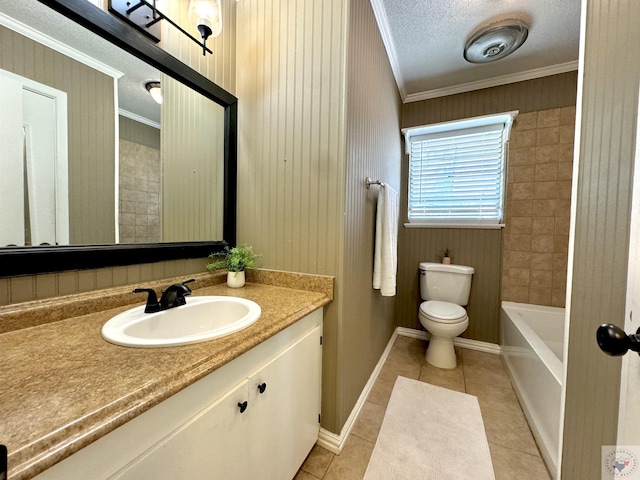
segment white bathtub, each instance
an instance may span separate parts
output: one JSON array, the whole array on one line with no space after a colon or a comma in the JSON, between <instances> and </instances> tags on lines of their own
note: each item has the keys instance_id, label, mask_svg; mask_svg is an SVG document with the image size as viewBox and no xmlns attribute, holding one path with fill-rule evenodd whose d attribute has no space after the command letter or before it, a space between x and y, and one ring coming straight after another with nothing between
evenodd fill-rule
<instances>
[{"instance_id":1,"label":"white bathtub","mask_svg":"<svg viewBox=\"0 0 640 480\"><path fill-rule=\"evenodd\" d=\"M527 419L542 455L550 471L555 473L557 465L560 425L561 395L563 376L563 367L564 309L552 307L507 302L503 302L501 314L501 340L502 352L513 384Z\"/></svg>"}]
</instances>

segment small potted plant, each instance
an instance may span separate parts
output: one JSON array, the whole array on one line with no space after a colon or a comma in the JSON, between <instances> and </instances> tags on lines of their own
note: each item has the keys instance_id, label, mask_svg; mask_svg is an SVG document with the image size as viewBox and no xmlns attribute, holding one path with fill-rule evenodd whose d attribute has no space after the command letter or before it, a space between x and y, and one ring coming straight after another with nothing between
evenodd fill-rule
<instances>
[{"instance_id":1,"label":"small potted plant","mask_svg":"<svg viewBox=\"0 0 640 480\"><path fill-rule=\"evenodd\" d=\"M449 264L451 263L450 252L448 248L445 248L444 253L443 251L442 263L445 264Z\"/></svg>"},{"instance_id":2,"label":"small potted plant","mask_svg":"<svg viewBox=\"0 0 640 480\"><path fill-rule=\"evenodd\" d=\"M225 247L224 253L212 254L208 258L218 258L207 265L207 269L212 272L217 270L224 269L228 269L227 280L227 285L232 288L236 288L243 287L245 283L245 268L255 268L257 265L257 261L260 255L254 253L251 246L245 245L239 245L233 248Z\"/></svg>"}]
</instances>

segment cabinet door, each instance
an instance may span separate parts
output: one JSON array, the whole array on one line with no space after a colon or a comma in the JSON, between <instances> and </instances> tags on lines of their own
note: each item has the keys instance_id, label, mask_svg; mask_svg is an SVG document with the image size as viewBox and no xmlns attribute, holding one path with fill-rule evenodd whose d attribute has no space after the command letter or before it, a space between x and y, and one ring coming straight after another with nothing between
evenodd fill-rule
<instances>
[{"instance_id":1,"label":"cabinet door","mask_svg":"<svg viewBox=\"0 0 640 480\"><path fill-rule=\"evenodd\" d=\"M246 461L251 405L247 405L246 410L242 411L238 404L248 401L248 383L246 379L171 434L163 439L111 478L118 479L144 480L159 479L186 479L245 480L250 478Z\"/></svg>"},{"instance_id":2,"label":"cabinet door","mask_svg":"<svg viewBox=\"0 0 640 480\"><path fill-rule=\"evenodd\" d=\"M249 449L250 478L258 478L268 480L285 480L292 479L318 438L321 389L321 327L318 326L259 370L249 378L249 400L251 407L251 433Z\"/></svg>"}]
</instances>

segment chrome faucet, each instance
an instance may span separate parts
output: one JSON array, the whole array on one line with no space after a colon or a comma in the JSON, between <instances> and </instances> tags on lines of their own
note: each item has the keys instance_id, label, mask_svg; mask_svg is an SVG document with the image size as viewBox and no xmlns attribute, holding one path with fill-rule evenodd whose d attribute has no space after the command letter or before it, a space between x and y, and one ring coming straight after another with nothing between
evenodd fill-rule
<instances>
[{"instance_id":1,"label":"chrome faucet","mask_svg":"<svg viewBox=\"0 0 640 480\"><path fill-rule=\"evenodd\" d=\"M160 301L158 301L155 290L148 288L136 288L132 293L148 293L147 301L144 312L147 313L153 313L164 310L187 304L184 297L190 295L192 292L190 288L185 285L187 283L194 282L196 279L190 279L181 283L174 284L166 288L162 293Z\"/></svg>"}]
</instances>

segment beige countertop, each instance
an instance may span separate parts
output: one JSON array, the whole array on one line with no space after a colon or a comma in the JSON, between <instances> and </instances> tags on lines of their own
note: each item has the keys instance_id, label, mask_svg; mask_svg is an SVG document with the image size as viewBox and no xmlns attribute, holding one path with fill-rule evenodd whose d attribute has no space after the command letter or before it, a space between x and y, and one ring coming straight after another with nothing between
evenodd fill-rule
<instances>
[{"instance_id":1,"label":"beige countertop","mask_svg":"<svg viewBox=\"0 0 640 480\"><path fill-rule=\"evenodd\" d=\"M198 282L194 284L194 295L231 295L251 299L262 307L262 315L256 323L242 331L225 337L187 346L144 349L117 346L106 341L99 335L103 324L115 314L131 308L131 304L62 319L56 309L55 299L0 308L0 323L16 322L20 312L33 326L0 334L0 350L3 364L0 379L0 442L8 447L9 455L9 480L27 479L34 476L205 376L329 302L332 298L333 279L328 277L277 272L261 271L247 279L264 283L249 283L244 288L230 289L224 284L210 285L198 289ZM65 297L58 303L74 313L84 310L67 306L75 298L83 297L84 304L90 296ZM132 290L129 285L115 290L123 294ZM210 277L202 277L204 285L212 283ZM290 287L272 286L265 283L281 283ZM55 320L47 322L47 315Z\"/></svg>"}]
</instances>

